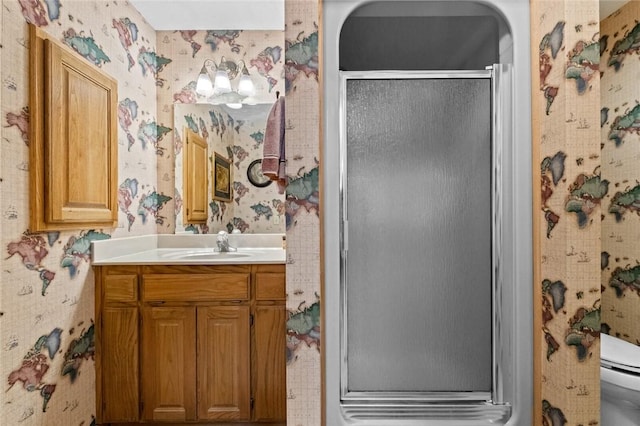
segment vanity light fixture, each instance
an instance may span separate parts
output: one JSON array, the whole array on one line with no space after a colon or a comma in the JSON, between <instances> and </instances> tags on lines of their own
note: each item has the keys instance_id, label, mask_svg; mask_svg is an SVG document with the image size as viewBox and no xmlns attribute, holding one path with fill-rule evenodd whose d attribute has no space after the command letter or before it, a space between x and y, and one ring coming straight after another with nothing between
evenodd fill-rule
<instances>
[{"instance_id":1,"label":"vanity light fixture","mask_svg":"<svg viewBox=\"0 0 640 426\"><path fill-rule=\"evenodd\" d=\"M197 94L204 97L208 103L217 104L225 104L231 108L237 109L242 107L243 101L255 95L255 87L245 63L244 60L239 60L237 63L222 57L219 65L216 65L213 59L206 59L203 64L198 77L195 90ZM233 80L240 74L237 90L234 91L231 86L231 80ZM209 67L214 73L213 83L210 76Z\"/></svg>"}]
</instances>

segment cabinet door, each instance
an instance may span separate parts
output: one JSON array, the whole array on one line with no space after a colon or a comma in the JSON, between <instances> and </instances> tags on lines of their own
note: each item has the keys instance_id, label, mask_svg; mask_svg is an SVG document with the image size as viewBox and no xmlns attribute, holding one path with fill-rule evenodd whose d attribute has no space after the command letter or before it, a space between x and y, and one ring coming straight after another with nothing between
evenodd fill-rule
<instances>
[{"instance_id":1,"label":"cabinet door","mask_svg":"<svg viewBox=\"0 0 640 426\"><path fill-rule=\"evenodd\" d=\"M217 420L250 420L250 339L249 306L218 306L216 307L198 307L198 418Z\"/></svg>"},{"instance_id":2,"label":"cabinet door","mask_svg":"<svg viewBox=\"0 0 640 426\"><path fill-rule=\"evenodd\" d=\"M30 79L30 159L31 189L30 230L35 231L70 229L88 229L117 226L118 213L117 195L118 187L117 179L118 171L117 87L118 82L68 48L50 38L42 31L32 26L30 32L31 46Z\"/></svg>"},{"instance_id":3,"label":"cabinet door","mask_svg":"<svg viewBox=\"0 0 640 426\"><path fill-rule=\"evenodd\" d=\"M189 129L185 129L186 148L185 148L183 165L184 173L184 183L183 200L185 212L184 223L204 223L207 221L208 209L208 149L207 142L201 137Z\"/></svg>"},{"instance_id":4,"label":"cabinet door","mask_svg":"<svg viewBox=\"0 0 640 426\"><path fill-rule=\"evenodd\" d=\"M256 306L255 311L254 335L255 341L254 348L254 380L253 384L254 406L254 421L284 421L286 417L286 343L285 339L286 331L286 315L284 306Z\"/></svg>"},{"instance_id":5,"label":"cabinet door","mask_svg":"<svg viewBox=\"0 0 640 426\"><path fill-rule=\"evenodd\" d=\"M102 391L102 416L104 422L113 422L138 421L139 413L138 380L138 315L137 308L133 307L114 308L108 307L103 309L102 318L101 351Z\"/></svg>"},{"instance_id":6,"label":"cabinet door","mask_svg":"<svg viewBox=\"0 0 640 426\"><path fill-rule=\"evenodd\" d=\"M196 364L195 350L196 344L196 312L194 307L144 307L143 313L142 377L143 418L149 421L176 421L195 420L196 394L195 374Z\"/></svg>"}]
</instances>

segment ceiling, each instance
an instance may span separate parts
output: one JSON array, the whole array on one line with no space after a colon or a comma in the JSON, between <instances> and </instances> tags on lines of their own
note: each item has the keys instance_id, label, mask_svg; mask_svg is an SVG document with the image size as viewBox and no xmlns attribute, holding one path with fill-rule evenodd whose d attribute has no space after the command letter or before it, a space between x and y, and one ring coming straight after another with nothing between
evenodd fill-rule
<instances>
[{"instance_id":1,"label":"ceiling","mask_svg":"<svg viewBox=\"0 0 640 426\"><path fill-rule=\"evenodd\" d=\"M617 10L625 4L631 0L600 0L600 20L602 20Z\"/></svg>"},{"instance_id":2,"label":"ceiling","mask_svg":"<svg viewBox=\"0 0 640 426\"><path fill-rule=\"evenodd\" d=\"M129 0L136 7L155 30L184 30L233 29L256 30L284 30L284 0ZM605 18L631 0L600 0L600 20Z\"/></svg>"},{"instance_id":3,"label":"ceiling","mask_svg":"<svg viewBox=\"0 0 640 426\"><path fill-rule=\"evenodd\" d=\"M248 30L284 30L284 0L129 0L132 5L144 16L147 21L156 31L171 30L233 30L237 29Z\"/></svg>"}]
</instances>

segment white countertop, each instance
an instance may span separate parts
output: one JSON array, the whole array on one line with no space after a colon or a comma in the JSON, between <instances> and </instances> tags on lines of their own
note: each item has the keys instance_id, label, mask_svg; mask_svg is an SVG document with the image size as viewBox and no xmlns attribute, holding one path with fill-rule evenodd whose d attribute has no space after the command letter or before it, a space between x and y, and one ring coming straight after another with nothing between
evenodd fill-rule
<instances>
[{"instance_id":1,"label":"white countertop","mask_svg":"<svg viewBox=\"0 0 640 426\"><path fill-rule=\"evenodd\" d=\"M216 234L182 234L176 235L161 234L133 237L117 238L92 242L92 265L156 265L160 264L173 265L258 264L285 264L286 254L282 247L284 234L229 234L229 245L237 250L227 253L221 253L217 251Z\"/></svg>"}]
</instances>

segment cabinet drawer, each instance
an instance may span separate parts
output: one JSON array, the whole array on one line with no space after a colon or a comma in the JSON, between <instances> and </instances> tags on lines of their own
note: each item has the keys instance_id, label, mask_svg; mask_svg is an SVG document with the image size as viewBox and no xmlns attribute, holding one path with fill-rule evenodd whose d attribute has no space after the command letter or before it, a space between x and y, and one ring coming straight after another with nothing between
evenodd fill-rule
<instances>
[{"instance_id":1,"label":"cabinet drawer","mask_svg":"<svg viewBox=\"0 0 640 426\"><path fill-rule=\"evenodd\" d=\"M136 302L138 298L137 287L137 275L123 274L121 275L105 275L103 280L104 286L104 299L105 303L122 302Z\"/></svg>"},{"instance_id":2,"label":"cabinet drawer","mask_svg":"<svg viewBox=\"0 0 640 426\"><path fill-rule=\"evenodd\" d=\"M286 300L285 279L285 275L281 273L256 273L256 300Z\"/></svg>"},{"instance_id":3,"label":"cabinet drawer","mask_svg":"<svg viewBox=\"0 0 640 426\"><path fill-rule=\"evenodd\" d=\"M143 275L143 301L188 301L192 302L222 300L249 300L249 274L237 273L228 274L147 274Z\"/></svg>"}]
</instances>

